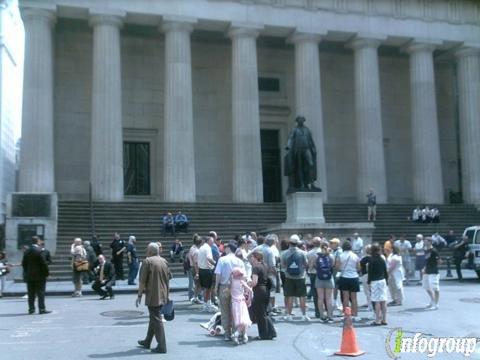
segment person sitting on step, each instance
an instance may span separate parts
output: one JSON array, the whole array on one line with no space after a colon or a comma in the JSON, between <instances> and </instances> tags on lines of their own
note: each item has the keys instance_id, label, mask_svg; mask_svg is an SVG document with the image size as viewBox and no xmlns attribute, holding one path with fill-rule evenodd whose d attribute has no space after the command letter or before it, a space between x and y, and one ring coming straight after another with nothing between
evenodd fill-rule
<instances>
[{"instance_id":1,"label":"person sitting on step","mask_svg":"<svg viewBox=\"0 0 480 360\"><path fill-rule=\"evenodd\" d=\"M180 264L181 263L183 262L183 258L184 252L183 246L179 239L175 239L175 241L172 246L170 252L170 259L172 263L173 261L174 263L175 259L179 259Z\"/></svg>"},{"instance_id":2,"label":"person sitting on step","mask_svg":"<svg viewBox=\"0 0 480 360\"><path fill-rule=\"evenodd\" d=\"M175 235L175 228L174 217L173 217L171 212L167 212L165 216L163 218L163 235L166 235L167 232L169 232L173 235Z\"/></svg>"},{"instance_id":3,"label":"person sitting on step","mask_svg":"<svg viewBox=\"0 0 480 360\"><path fill-rule=\"evenodd\" d=\"M174 218L175 231L179 231L177 232L183 231L187 234L188 230L189 221L186 215L184 214L180 211L178 211Z\"/></svg>"}]
</instances>

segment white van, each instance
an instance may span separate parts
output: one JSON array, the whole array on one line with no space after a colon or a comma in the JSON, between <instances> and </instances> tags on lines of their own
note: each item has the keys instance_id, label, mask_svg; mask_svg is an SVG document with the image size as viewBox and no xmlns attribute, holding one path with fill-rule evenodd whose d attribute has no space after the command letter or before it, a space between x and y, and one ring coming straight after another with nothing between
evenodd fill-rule
<instances>
[{"instance_id":1,"label":"white van","mask_svg":"<svg viewBox=\"0 0 480 360\"><path fill-rule=\"evenodd\" d=\"M465 229L463 235L468 237L469 241L469 252L474 253L474 268L479 278L480 278L480 226L472 226Z\"/></svg>"}]
</instances>

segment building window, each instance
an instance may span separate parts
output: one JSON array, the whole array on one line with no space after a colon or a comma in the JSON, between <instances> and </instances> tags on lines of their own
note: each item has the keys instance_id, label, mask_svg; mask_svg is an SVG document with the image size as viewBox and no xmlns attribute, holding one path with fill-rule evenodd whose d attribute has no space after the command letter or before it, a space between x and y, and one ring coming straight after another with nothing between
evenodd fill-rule
<instances>
[{"instance_id":1,"label":"building window","mask_svg":"<svg viewBox=\"0 0 480 360\"><path fill-rule=\"evenodd\" d=\"M124 160L124 195L150 195L150 144L147 142L124 142L123 158Z\"/></svg>"},{"instance_id":2,"label":"building window","mask_svg":"<svg viewBox=\"0 0 480 360\"><path fill-rule=\"evenodd\" d=\"M280 92L280 80L279 78L269 77L259 77L258 80L258 87L260 92L276 92L276 93Z\"/></svg>"}]
</instances>

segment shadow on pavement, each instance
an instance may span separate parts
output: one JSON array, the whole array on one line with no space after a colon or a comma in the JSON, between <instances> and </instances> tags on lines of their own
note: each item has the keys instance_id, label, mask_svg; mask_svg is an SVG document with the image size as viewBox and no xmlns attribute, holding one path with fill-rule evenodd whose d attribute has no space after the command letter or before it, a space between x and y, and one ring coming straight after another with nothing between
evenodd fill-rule
<instances>
[{"instance_id":1,"label":"shadow on pavement","mask_svg":"<svg viewBox=\"0 0 480 360\"><path fill-rule=\"evenodd\" d=\"M233 342L231 341L225 341L224 342L223 337L218 337L216 338L205 335L205 340L197 341L179 341L178 344L181 345L195 345L200 348L222 347L231 347L235 346Z\"/></svg>"},{"instance_id":2,"label":"shadow on pavement","mask_svg":"<svg viewBox=\"0 0 480 360\"><path fill-rule=\"evenodd\" d=\"M149 323L148 319L147 321L132 321L134 322L126 321L120 321L114 324L114 326L125 326L136 325L147 324Z\"/></svg>"},{"instance_id":3,"label":"shadow on pavement","mask_svg":"<svg viewBox=\"0 0 480 360\"><path fill-rule=\"evenodd\" d=\"M32 316L35 314L28 314L26 311L25 313L9 314L0 314L0 318L3 317L10 317L27 316Z\"/></svg>"},{"instance_id":4,"label":"shadow on pavement","mask_svg":"<svg viewBox=\"0 0 480 360\"><path fill-rule=\"evenodd\" d=\"M400 313L404 313L415 312L415 313L422 312L427 312L429 311L422 307L418 308L409 308L398 311L396 312Z\"/></svg>"},{"instance_id":5,"label":"shadow on pavement","mask_svg":"<svg viewBox=\"0 0 480 360\"><path fill-rule=\"evenodd\" d=\"M98 359L107 358L117 358L134 356L143 355L150 355L154 354L152 353L148 350L140 348L137 348L121 352L117 352L101 354L91 354L87 356L90 358L94 358Z\"/></svg>"}]
</instances>

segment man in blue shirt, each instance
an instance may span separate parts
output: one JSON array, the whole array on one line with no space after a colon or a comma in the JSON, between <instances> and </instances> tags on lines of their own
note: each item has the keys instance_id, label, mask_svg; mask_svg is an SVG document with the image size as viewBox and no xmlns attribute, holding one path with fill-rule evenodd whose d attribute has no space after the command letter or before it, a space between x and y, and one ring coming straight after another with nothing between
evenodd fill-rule
<instances>
[{"instance_id":1,"label":"man in blue shirt","mask_svg":"<svg viewBox=\"0 0 480 360\"><path fill-rule=\"evenodd\" d=\"M170 212L167 212L165 216L163 218L163 233L165 236L167 232L169 232L173 234L171 235L175 235L175 227L174 218Z\"/></svg>"},{"instance_id":2,"label":"man in blue shirt","mask_svg":"<svg viewBox=\"0 0 480 360\"><path fill-rule=\"evenodd\" d=\"M180 211L179 210L174 219L175 230L178 231L183 231L186 233L188 232L188 228L189 222L187 216Z\"/></svg>"}]
</instances>

